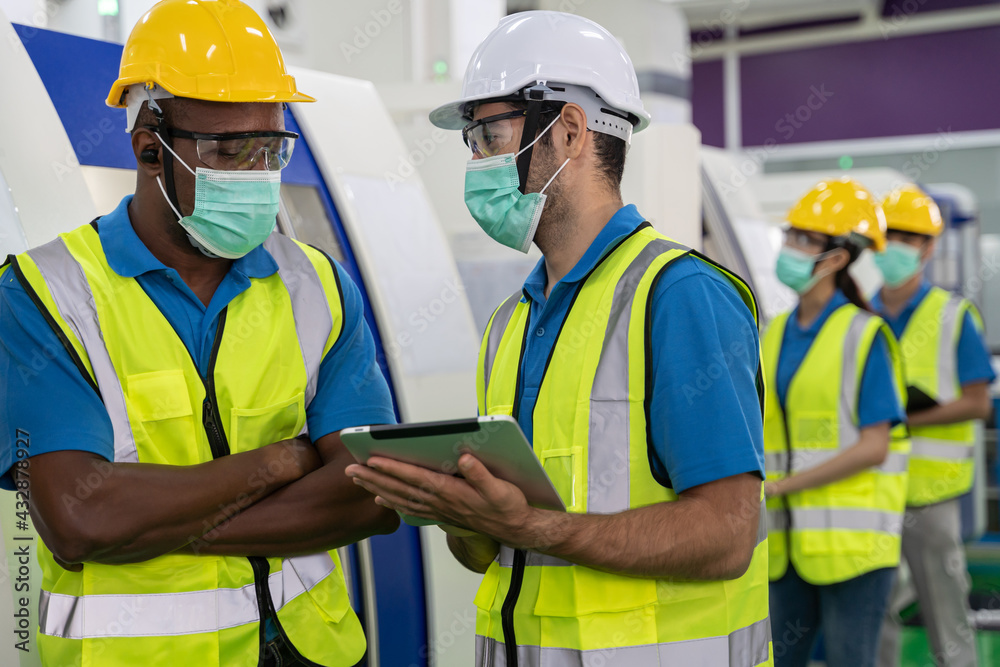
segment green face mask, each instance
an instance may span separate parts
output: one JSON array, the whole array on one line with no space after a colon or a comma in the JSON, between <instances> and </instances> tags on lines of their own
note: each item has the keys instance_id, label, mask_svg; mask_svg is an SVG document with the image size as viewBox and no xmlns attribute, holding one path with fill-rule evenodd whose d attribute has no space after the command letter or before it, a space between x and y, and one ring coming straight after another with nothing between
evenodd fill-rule
<instances>
[{"instance_id":1,"label":"green face mask","mask_svg":"<svg viewBox=\"0 0 1000 667\"><path fill-rule=\"evenodd\" d=\"M280 203L281 172L262 170L227 171L201 168L193 170L163 141L163 145L187 169L195 175L195 206L191 216L182 216L172 203L158 176L157 182L165 198L194 245L207 255L237 260L262 244L274 230Z\"/></svg>"},{"instance_id":2,"label":"green face mask","mask_svg":"<svg viewBox=\"0 0 1000 667\"><path fill-rule=\"evenodd\" d=\"M921 250L908 244L897 241L890 241L882 253L876 254L874 258L876 265L882 274L886 285L891 288L900 286L921 270Z\"/></svg>"},{"instance_id":3,"label":"green face mask","mask_svg":"<svg viewBox=\"0 0 1000 667\"><path fill-rule=\"evenodd\" d=\"M813 275L816 262L824 258L829 253L822 253L818 255L813 255L785 246L780 250L776 266L777 279L801 295L810 290L825 274Z\"/></svg>"},{"instance_id":4,"label":"green face mask","mask_svg":"<svg viewBox=\"0 0 1000 667\"><path fill-rule=\"evenodd\" d=\"M569 161L568 158L538 193L522 194L519 189L520 184L516 160L522 151L467 161L465 191L465 202L470 213L483 230L493 239L506 246L527 253L531 246L546 199L544 192ZM558 119L557 117L529 146L538 141Z\"/></svg>"}]
</instances>

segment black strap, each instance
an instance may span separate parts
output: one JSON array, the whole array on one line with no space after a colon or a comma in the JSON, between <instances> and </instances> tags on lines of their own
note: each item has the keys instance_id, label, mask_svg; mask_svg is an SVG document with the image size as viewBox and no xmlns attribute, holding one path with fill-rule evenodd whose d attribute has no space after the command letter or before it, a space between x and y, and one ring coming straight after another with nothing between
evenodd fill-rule
<instances>
[{"instance_id":1,"label":"black strap","mask_svg":"<svg viewBox=\"0 0 1000 667\"><path fill-rule=\"evenodd\" d=\"M519 179L519 190L521 194L525 194L535 135L539 128L539 119L544 102L540 99L528 101L528 107L519 148L520 154L516 161Z\"/></svg>"}]
</instances>

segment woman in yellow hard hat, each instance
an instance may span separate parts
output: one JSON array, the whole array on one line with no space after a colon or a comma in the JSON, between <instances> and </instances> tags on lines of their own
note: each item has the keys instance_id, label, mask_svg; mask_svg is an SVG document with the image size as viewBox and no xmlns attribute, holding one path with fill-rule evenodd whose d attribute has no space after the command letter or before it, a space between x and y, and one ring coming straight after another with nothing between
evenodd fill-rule
<instances>
[{"instance_id":1,"label":"woman in yellow hard hat","mask_svg":"<svg viewBox=\"0 0 1000 667\"><path fill-rule=\"evenodd\" d=\"M974 420L987 418L991 411L990 384L996 378L982 334L982 323L974 306L968 300L931 285L924 277L922 269L932 257L944 224L935 201L913 184L892 192L883 203L887 224L887 249L874 258L886 282L871 303L899 338L909 398L907 420L912 437L906 516L901 548L911 574L934 655L947 655L950 667L970 667L977 663L974 627L969 623L968 576L961 533L961 513L958 497L969 491L973 480ZM891 667L899 664L900 636L899 608L911 598L910 591L896 589L880 642L880 666Z\"/></svg>"},{"instance_id":2,"label":"woman in yellow hard hat","mask_svg":"<svg viewBox=\"0 0 1000 667\"><path fill-rule=\"evenodd\" d=\"M848 269L865 248L884 246L884 216L870 193L856 182L846 179L819 183L794 206L788 217L790 225L777 264L777 278L800 294L798 306L772 320L764 339L763 358L767 387L764 429L768 495L770 600L775 662L778 667L805 667L821 628L825 637L829 667L870 667L875 664L879 629L899 559L899 542L906 478L906 441L891 439L890 430L904 419L895 339L883 321L870 311Z\"/></svg>"}]
</instances>

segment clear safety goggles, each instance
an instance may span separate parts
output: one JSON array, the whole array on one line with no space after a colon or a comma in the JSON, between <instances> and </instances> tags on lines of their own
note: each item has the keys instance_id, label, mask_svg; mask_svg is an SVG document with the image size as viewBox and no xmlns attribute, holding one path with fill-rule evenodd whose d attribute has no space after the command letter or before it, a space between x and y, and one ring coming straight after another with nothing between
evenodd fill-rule
<instances>
[{"instance_id":1,"label":"clear safety goggles","mask_svg":"<svg viewBox=\"0 0 1000 667\"><path fill-rule=\"evenodd\" d=\"M527 116L527 110L517 110L482 118L466 125L462 130L462 136L465 143L477 157L484 158L493 156L516 149L513 145L515 134L513 120Z\"/></svg>"},{"instance_id":2,"label":"clear safety goggles","mask_svg":"<svg viewBox=\"0 0 1000 667\"><path fill-rule=\"evenodd\" d=\"M212 169L227 171L238 171L255 169L261 162L266 170L275 171L283 169L289 163L298 134L285 131L265 131L217 134L192 132L173 128L166 128L166 134L173 138L195 140L198 159Z\"/></svg>"}]
</instances>

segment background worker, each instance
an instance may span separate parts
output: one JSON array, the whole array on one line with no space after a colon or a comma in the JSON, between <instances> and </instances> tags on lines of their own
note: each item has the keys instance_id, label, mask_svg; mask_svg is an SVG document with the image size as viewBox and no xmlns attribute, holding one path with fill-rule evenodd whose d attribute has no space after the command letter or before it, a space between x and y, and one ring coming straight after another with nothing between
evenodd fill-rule
<instances>
[{"instance_id":1,"label":"background worker","mask_svg":"<svg viewBox=\"0 0 1000 667\"><path fill-rule=\"evenodd\" d=\"M900 661L900 611L915 587L936 664L952 667L968 667L977 664L974 628L969 624L969 581L962 538L959 496L971 490L974 475L973 448L975 434L973 420L986 418L992 413L989 386L995 378L983 336L980 315L968 300L931 285L922 272L932 257L944 224L934 200L912 184L891 193L883 203L888 229L886 250L875 258L886 283L871 302L899 338L907 386L912 394L907 415L912 441L902 552L912 576L912 587L897 586L883 628L879 665L893 667Z\"/></svg>"},{"instance_id":2,"label":"background worker","mask_svg":"<svg viewBox=\"0 0 1000 667\"><path fill-rule=\"evenodd\" d=\"M468 67L462 99L432 111L431 120L442 128L461 130L473 154L467 166L465 199L472 216L495 241L526 252L533 241L544 255L522 288L496 310L482 344L478 383L480 414L515 416L569 510L568 514L530 508L519 488L492 476L471 454L461 457L461 479L378 457L347 470L382 502L404 513L460 527L448 540L459 562L485 576L477 597L477 665L536 666L558 664L619 666L698 665L746 667L771 663L767 611L766 536L762 531L762 437L756 308L751 292L740 279L655 232L634 206L623 206L620 187L629 137L649 123L629 56L604 28L578 16L554 12L524 12L504 19L477 49ZM696 383L700 371L717 378L708 388Z\"/></svg>"},{"instance_id":3,"label":"background worker","mask_svg":"<svg viewBox=\"0 0 1000 667\"><path fill-rule=\"evenodd\" d=\"M143 15L126 43L119 76L107 98L111 106L125 106L137 170L136 192L109 214L15 258L0 276L0 457L6 485L30 479L30 510L40 537L42 581L38 642L44 665L252 667L287 665L354 666L365 652L365 638L351 605L334 548L395 528L398 519L343 475L350 457L336 432L350 425L394 421L390 396L377 364L358 289L338 265L318 251L274 233L281 170L290 160L295 135L284 130L283 103L309 101L285 70L280 51L259 16L237 0L165 0ZM14 435L30 444L29 474L14 458ZM49 361L40 369L29 360L42 349Z\"/></svg>"},{"instance_id":4,"label":"background worker","mask_svg":"<svg viewBox=\"0 0 1000 667\"><path fill-rule=\"evenodd\" d=\"M906 441L890 438L890 429L904 419L896 341L882 319L870 312L848 270L864 248L884 246L884 220L879 205L859 183L848 179L820 182L789 211L785 244L777 261L777 277L800 295L797 307L771 321L764 339L763 356L768 391L764 421L770 552L770 598L776 666L805 667L820 629L825 638L827 664L831 667L869 667L875 664L879 629L899 559L901 525L906 485Z\"/></svg>"}]
</instances>

